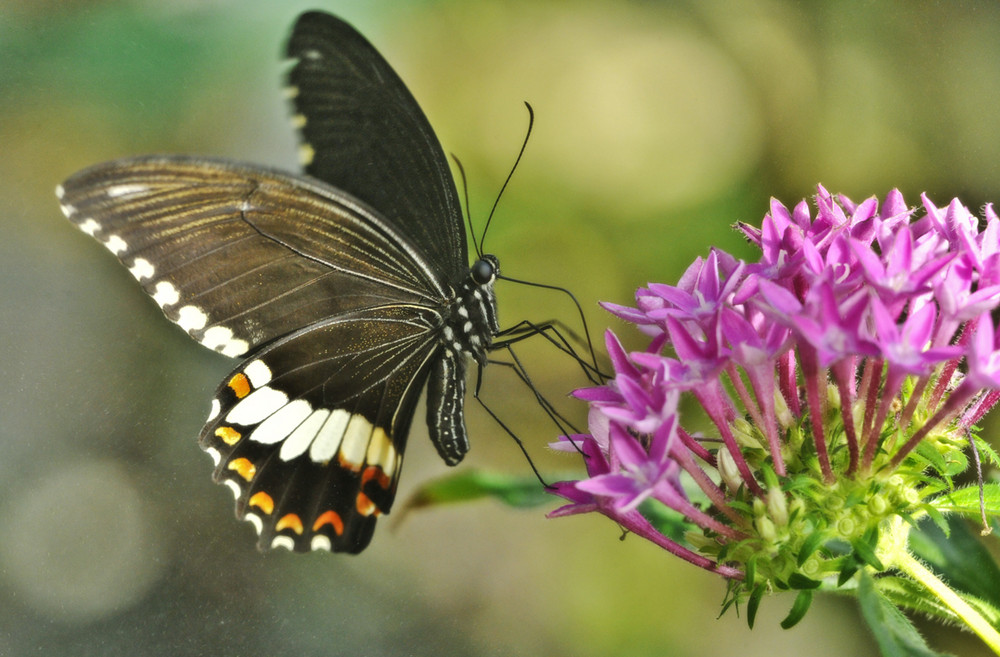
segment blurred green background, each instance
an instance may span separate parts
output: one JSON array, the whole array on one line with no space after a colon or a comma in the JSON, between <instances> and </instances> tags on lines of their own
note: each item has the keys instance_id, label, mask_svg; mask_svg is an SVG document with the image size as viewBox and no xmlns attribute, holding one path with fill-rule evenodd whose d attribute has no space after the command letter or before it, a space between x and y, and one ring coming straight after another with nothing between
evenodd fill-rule
<instances>
[{"instance_id":1,"label":"blurred green background","mask_svg":"<svg viewBox=\"0 0 1000 657\"><path fill-rule=\"evenodd\" d=\"M852 601L820 597L803 623L787 633L776 626L793 601L780 595L767 599L752 633L733 612L717 620L725 583L633 538L621 542L616 527L597 516L548 521L541 510L515 511L490 502L394 514L382 524L371 547L359 557L256 552L252 527L233 518L231 493L210 481L210 462L195 442L215 386L234 364L198 346L168 322L109 253L64 220L53 195L55 185L78 168L111 158L154 152L207 154L295 169L295 139L281 95L283 42L294 19L305 8L325 8L351 21L384 53L419 99L446 149L460 157L469 176L474 221L481 225L523 138L526 100L537 110L535 133L486 239L508 275L571 287L584 304L597 336L613 321L596 307L598 299L629 303L634 288L651 280L669 282L713 244L750 257L732 222L759 222L773 194L791 205L822 184L857 199L899 187L911 204L925 190L941 205L957 194L973 209L996 198L1000 182L1000 8L994 2L456 2L75 1L2 0L0 9L0 368L0 655L708 655L875 655ZM486 370L483 395L515 428L544 472L555 475L575 465L545 452L556 431L542 421L528 393L501 367ZM469 407L473 449L464 467L528 474L528 467L512 441L477 408ZM563 297L508 285L499 287L502 320L572 318ZM582 384L568 360L529 343L520 351L543 390L556 398ZM418 420L410 442L399 500L444 471ZM932 643L957 655L986 654L969 636L929 626Z\"/></svg>"}]
</instances>

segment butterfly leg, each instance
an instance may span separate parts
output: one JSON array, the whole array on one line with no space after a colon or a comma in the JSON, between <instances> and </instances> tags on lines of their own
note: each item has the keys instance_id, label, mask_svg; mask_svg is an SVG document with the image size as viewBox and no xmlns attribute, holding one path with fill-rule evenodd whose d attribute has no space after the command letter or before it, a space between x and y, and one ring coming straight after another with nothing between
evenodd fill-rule
<instances>
[{"instance_id":1,"label":"butterfly leg","mask_svg":"<svg viewBox=\"0 0 1000 657\"><path fill-rule=\"evenodd\" d=\"M610 378L600 370L596 363L596 356L592 363L579 354L572 344L572 340L579 340L579 336L557 319L535 324L527 320L523 320L499 333L492 346L493 350L501 349L534 336L539 335L551 343L559 350L568 355L576 361L587 378L591 383L600 384ZM569 337L563 334L568 333Z\"/></svg>"},{"instance_id":2,"label":"butterfly leg","mask_svg":"<svg viewBox=\"0 0 1000 657\"><path fill-rule=\"evenodd\" d=\"M483 367L479 366L477 374L477 383L474 397L479 404L491 417L515 442L524 455L528 463L534 474L543 487L548 488L552 488L542 477L522 441L499 417L483 400L479 395L479 391L481 384ZM502 362L498 364L512 366L512 364Z\"/></svg>"}]
</instances>

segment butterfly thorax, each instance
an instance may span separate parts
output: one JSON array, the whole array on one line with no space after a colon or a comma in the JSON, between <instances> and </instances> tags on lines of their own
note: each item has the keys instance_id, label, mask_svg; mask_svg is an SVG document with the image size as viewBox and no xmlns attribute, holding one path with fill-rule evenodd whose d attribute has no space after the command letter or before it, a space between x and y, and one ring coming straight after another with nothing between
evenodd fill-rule
<instances>
[{"instance_id":1,"label":"butterfly thorax","mask_svg":"<svg viewBox=\"0 0 1000 657\"><path fill-rule=\"evenodd\" d=\"M454 352L462 352L470 355L481 365L485 364L493 337L499 330L493 285L499 273L499 262L495 256L487 254L481 257L470 269L468 275L460 285L450 308L450 315L446 320L442 335L442 341L446 347Z\"/></svg>"}]
</instances>

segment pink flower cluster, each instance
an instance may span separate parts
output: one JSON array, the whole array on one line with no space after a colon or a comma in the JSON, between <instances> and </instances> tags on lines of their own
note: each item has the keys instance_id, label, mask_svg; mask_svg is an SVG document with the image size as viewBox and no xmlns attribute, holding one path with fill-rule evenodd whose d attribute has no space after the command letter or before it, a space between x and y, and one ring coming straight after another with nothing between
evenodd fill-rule
<instances>
[{"instance_id":1,"label":"pink flower cluster","mask_svg":"<svg viewBox=\"0 0 1000 657\"><path fill-rule=\"evenodd\" d=\"M636 292L636 308L604 303L607 309L652 337L647 350L628 354L610 331L605 338L615 376L604 386L577 391L576 396L590 403L589 434L564 436L553 447L583 455L588 478L558 483L554 491L571 503L551 513L552 517L595 511L693 563L736 579L742 576L741 564L721 562L667 536L650 520L649 505L658 503L720 545L759 535L760 528L745 510L756 499L765 504L776 524L787 520L790 493L774 490L791 477L808 475L825 488L906 467L926 468L913 460L917 447L940 431L965 432L997 401L1000 384L1000 345L989 313L1000 304L1000 220L989 205L982 222L956 200L941 209L922 196L922 211L907 206L898 190L890 193L881 205L875 197L858 204L818 188L815 218L804 201L791 210L774 200L760 230L743 224L738 229L762 251L758 261L748 264L718 249L692 263L676 285L650 284ZM708 436L686 431L678 406L685 396L694 396L710 422Z\"/></svg>"}]
</instances>

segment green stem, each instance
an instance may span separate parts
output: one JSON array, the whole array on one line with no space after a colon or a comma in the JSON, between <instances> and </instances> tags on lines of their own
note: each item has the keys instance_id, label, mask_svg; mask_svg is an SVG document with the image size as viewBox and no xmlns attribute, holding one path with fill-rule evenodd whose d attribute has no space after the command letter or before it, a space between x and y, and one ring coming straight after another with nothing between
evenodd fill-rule
<instances>
[{"instance_id":1,"label":"green stem","mask_svg":"<svg viewBox=\"0 0 1000 657\"><path fill-rule=\"evenodd\" d=\"M974 632L986 643L995 654L1000 655L1000 633L993 627L970 605L931 571L925 567L906 550L899 550L893 556L893 565L907 575L922 585L935 596L954 613Z\"/></svg>"}]
</instances>

